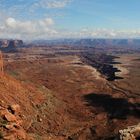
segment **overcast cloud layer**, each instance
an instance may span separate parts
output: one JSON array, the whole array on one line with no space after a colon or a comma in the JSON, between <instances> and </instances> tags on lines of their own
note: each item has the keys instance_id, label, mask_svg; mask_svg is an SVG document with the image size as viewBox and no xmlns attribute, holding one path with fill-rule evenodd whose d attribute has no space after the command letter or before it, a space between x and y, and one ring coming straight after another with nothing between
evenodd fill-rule
<instances>
[{"instance_id":1,"label":"overcast cloud layer","mask_svg":"<svg viewBox=\"0 0 140 140\"><path fill-rule=\"evenodd\" d=\"M83 23L83 27L76 29L66 28L62 28L62 24L61 27L55 20L57 19L51 14L51 10L54 15L55 11L57 16L59 10L62 15L62 17L64 12L64 16L71 16L66 14L65 13L65 9L66 11L70 4L75 4L73 3L77 0L8 0L0 0L0 38L8 38L29 39L44 39L65 38L83 38L87 37L102 38L139 38L140 36L140 29L113 29L103 28L105 27L100 28L94 27L94 22L91 24L93 24L93 28L84 27ZM61 16L60 19L61 21ZM80 25L80 20L79 23Z\"/></svg>"}]
</instances>

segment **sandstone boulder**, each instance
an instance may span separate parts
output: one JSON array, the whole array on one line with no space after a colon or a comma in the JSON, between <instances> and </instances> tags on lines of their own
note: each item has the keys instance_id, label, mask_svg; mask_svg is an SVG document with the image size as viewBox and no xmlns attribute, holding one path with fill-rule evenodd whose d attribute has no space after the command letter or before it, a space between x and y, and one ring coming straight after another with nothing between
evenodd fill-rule
<instances>
[{"instance_id":1,"label":"sandstone boulder","mask_svg":"<svg viewBox=\"0 0 140 140\"><path fill-rule=\"evenodd\" d=\"M15 105L11 105L10 108L13 113L16 114L20 112L20 106L17 104L13 104Z\"/></svg>"},{"instance_id":2,"label":"sandstone boulder","mask_svg":"<svg viewBox=\"0 0 140 140\"><path fill-rule=\"evenodd\" d=\"M138 125L130 126L127 128L123 130L119 130L119 132L120 140L135 140L140 139L140 122Z\"/></svg>"},{"instance_id":3,"label":"sandstone boulder","mask_svg":"<svg viewBox=\"0 0 140 140\"><path fill-rule=\"evenodd\" d=\"M14 122L17 121L16 117L12 114L7 112L4 116L5 119L10 122Z\"/></svg>"}]
</instances>

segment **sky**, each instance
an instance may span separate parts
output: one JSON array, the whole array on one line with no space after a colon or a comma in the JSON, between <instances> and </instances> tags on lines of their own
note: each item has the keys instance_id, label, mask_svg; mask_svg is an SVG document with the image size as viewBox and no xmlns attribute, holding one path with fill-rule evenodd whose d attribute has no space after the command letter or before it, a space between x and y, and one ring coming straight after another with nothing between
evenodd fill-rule
<instances>
[{"instance_id":1,"label":"sky","mask_svg":"<svg viewBox=\"0 0 140 140\"><path fill-rule=\"evenodd\" d=\"M140 0L0 0L0 38L26 39L28 40L45 39L73 38L140 38Z\"/></svg>"}]
</instances>

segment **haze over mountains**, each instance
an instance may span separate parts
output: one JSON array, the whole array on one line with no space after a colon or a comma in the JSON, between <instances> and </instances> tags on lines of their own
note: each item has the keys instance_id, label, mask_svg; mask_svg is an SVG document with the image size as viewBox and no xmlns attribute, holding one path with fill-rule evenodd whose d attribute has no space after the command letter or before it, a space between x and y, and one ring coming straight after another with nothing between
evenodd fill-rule
<instances>
[{"instance_id":1,"label":"haze over mountains","mask_svg":"<svg viewBox=\"0 0 140 140\"><path fill-rule=\"evenodd\" d=\"M0 48L9 48L22 47L24 43L27 44L44 45L66 45L89 47L109 47L107 46L121 47L125 46L134 47L140 48L140 39L96 39L86 38L84 39L63 39L49 40L45 39L47 40L36 40L29 42L31 43L22 40L14 39L16 40L12 39L0 39Z\"/></svg>"},{"instance_id":2,"label":"haze over mountains","mask_svg":"<svg viewBox=\"0 0 140 140\"><path fill-rule=\"evenodd\" d=\"M140 39L60 39L56 40L37 40L32 42L40 45L46 44L51 45L74 45L79 46L77 45L84 46L140 46Z\"/></svg>"}]
</instances>

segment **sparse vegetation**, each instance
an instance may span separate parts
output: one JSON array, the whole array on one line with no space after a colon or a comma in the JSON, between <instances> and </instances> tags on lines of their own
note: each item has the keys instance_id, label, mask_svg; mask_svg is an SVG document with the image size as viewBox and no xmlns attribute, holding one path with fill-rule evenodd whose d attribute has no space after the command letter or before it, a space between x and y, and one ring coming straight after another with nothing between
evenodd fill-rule
<instances>
[{"instance_id":1,"label":"sparse vegetation","mask_svg":"<svg viewBox=\"0 0 140 140\"><path fill-rule=\"evenodd\" d=\"M3 127L8 124L8 121L4 119L1 117L0 118L0 126Z\"/></svg>"},{"instance_id":2,"label":"sparse vegetation","mask_svg":"<svg viewBox=\"0 0 140 140\"><path fill-rule=\"evenodd\" d=\"M10 71L9 74L14 77L17 77L18 75L19 74L15 71Z\"/></svg>"},{"instance_id":3,"label":"sparse vegetation","mask_svg":"<svg viewBox=\"0 0 140 140\"><path fill-rule=\"evenodd\" d=\"M4 137L2 132L0 132L0 139L4 139L2 138Z\"/></svg>"}]
</instances>

